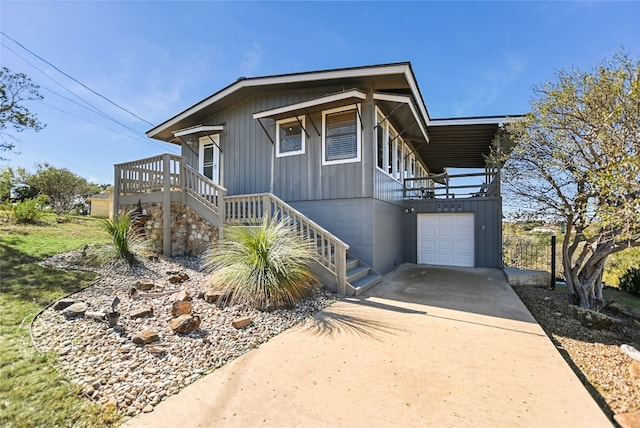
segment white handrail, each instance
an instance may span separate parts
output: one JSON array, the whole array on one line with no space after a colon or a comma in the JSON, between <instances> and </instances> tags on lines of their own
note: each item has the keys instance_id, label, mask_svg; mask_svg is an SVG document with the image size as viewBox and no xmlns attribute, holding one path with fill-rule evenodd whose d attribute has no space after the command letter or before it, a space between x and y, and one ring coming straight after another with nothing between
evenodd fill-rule
<instances>
[{"instance_id":1,"label":"white handrail","mask_svg":"<svg viewBox=\"0 0 640 428\"><path fill-rule=\"evenodd\" d=\"M224 211L225 223L256 223L267 217L277 217L290 219L298 237L308 240L316 245L316 260L336 275L338 291L343 296L346 292L346 254L349 246L337 237L276 196L270 193L226 196L224 199L225 205Z\"/></svg>"}]
</instances>

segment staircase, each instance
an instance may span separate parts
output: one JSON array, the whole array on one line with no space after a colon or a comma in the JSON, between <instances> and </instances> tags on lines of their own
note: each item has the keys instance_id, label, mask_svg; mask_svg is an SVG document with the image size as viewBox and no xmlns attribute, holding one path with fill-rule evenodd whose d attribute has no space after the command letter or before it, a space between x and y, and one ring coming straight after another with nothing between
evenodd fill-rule
<instances>
[{"instance_id":1,"label":"staircase","mask_svg":"<svg viewBox=\"0 0 640 428\"><path fill-rule=\"evenodd\" d=\"M202 175L188 167L184 167L185 186L188 197L188 205L204 218L221 229L224 224L253 224L267 217L286 217L297 234L302 238L316 242L316 265L311 267L321 281L340 295L353 296L360 294L377 283L381 277L379 273L347 252L349 246L338 238L271 193L226 196L226 189L216 185Z\"/></svg>"},{"instance_id":2,"label":"staircase","mask_svg":"<svg viewBox=\"0 0 640 428\"><path fill-rule=\"evenodd\" d=\"M140 201L162 203L162 207L170 207L171 203L179 200L182 204L191 208L207 221L218 228L222 234L224 224L249 224L258 222L267 217L287 217L300 238L308 239L316 243L315 264L312 268L314 272L325 285L342 296L358 295L378 282L381 275L348 253L349 245L271 193L227 196L226 189L218 185L185 164L180 156L165 154L135 161L115 165L114 206L130 205ZM171 227L165 227L163 231L163 253L171 255ZM170 209L163 209L163 225L171 225Z\"/></svg>"},{"instance_id":3,"label":"staircase","mask_svg":"<svg viewBox=\"0 0 640 428\"><path fill-rule=\"evenodd\" d=\"M347 289L351 291L351 295L357 296L378 283L381 278L380 274L361 261L352 256L351 254L347 253L346 260L346 273Z\"/></svg>"}]
</instances>

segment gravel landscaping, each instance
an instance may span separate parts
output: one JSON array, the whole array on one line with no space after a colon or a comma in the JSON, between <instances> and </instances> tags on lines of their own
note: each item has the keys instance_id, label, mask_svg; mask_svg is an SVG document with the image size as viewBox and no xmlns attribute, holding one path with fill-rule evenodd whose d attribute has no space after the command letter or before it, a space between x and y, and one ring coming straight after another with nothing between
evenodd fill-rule
<instances>
[{"instance_id":1,"label":"gravel landscaping","mask_svg":"<svg viewBox=\"0 0 640 428\"><path fill-rule=\"evenodd\" d=\"M631 358L621 351L621 345L630 344L640 350L640 323L629 319L609 330L597 330L583 327L581 323L568 317L568 307L566 293L532 286L513 286L514 289L564 357L608 416L640 412L640 379L633 379L630 373Z\"/></svg>"},{"instance_id":2,"label":"gravel landscaping","mask_svg":"<svg viewBox=\"0 0 640 428\"><path fill-rule=\"evenodd\" d=\"M91 286L70 296L66 304L84 302L88 305L87 313L108 313L116 296L120 302L114 307L120 314L117 325L112 328L105 321L66 313L60 305L50 305L34 321L31 328L34 344L41 351L59 354L56 366L69 380L81 386L84 395L127 416L153 411L154 406L168 396L176 393L205 374L254 348L334 302L336 298L329 292L318 290L315 297L292 309L262 312L243 306L224 307L206 298L206 275L200 270L200 258L189 258L144 260L142 264L131 268L111 265L91 267L86 248L50 258L43 263L65 269L83 269L97 271L101 277ZM631 358L621 351L621 345L630 344L640 350L640 322L628 320L609 330L589 329L570 317L565 293L532 286L513 286L519 296L608 416L640 412L640 382L630 374ZM175 321L184 317L191 317L188 332L176 332Z\"/></svg>"},{"instance_id":3,"label":"gravel landscaping","mask_svg":"<svg viewBox=\"0 0 640 428\"><path fill-rule=\"evenodd\" d=\"M84 395L127 416L153 411L153 406L205 374L223 365L303 320L335 301L332 294L318 289L315 297L291 309L262 312L243 306L223 307L205 300L206 276L201 272L199 258L162 259L147 260L131 269L124 266L104 266L88 268L86 249L56 256L43 262L49 266L90 269L101 273L95 284L69 297L68 301L47 308L33 321L31 331L35 346L42 352L53 352L59 355L56 367L71 381L81 386ZM111 305L116 297L120 300L115 309L120 313L117 325L111 329L105 321L74 314L61 307L72 302L85 302L88 307L85 315L112 311ZM176 332L176 319L190 318L184 333Z\"/></svg>"}]
</instances>

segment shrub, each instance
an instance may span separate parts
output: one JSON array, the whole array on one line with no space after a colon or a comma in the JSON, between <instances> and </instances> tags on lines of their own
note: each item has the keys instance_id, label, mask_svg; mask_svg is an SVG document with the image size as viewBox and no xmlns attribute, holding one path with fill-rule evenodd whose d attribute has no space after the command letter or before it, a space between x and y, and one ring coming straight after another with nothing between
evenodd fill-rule
<instances>
[{"instance_id":1,"label":"shrub","mask_svg":"<svg viewBox=\"0 0 640 428\"><path fill-rule=\"evenodd\" d=\"M246 303L260 310L290 307L310 296L316 287L317 280L308 268L314 256L309 241L299 238L286 221L274 219L263 219L261 224L249 227L245 226L229 226L224 229L224 236L217 246L207 254L205 260L205 269L211 273L210 278L211 288L222 295L222 301L231 304Z\"/></svg>"},{"instance_id":2,"label":"shrub","mask_svg":"<svg viewBox=\"0 0 640 428\"><path fill-rule=\"evenodd\" d=\"M134 232L131 226L131 222L130 215L126 214L120 216L114 220L107 219L103 220L104 228L111 237L111 242L115 257L126 260L129 264L133 264L136 259L136 254L144 251L146 247L144 239Z\"/></svg>"},{"instance_id":3,"label":"shrub","mask_svg":"<svg viewBox=\"0 0 640 428\"><path fill-rule=\"evenodd\" d=\"M34 223L43 216L42 206L47 202L47 197L43 195L38 196L38 197L17 202L13 207L13 216L16 222L24 224L27 223Z\"/></svg>"},{"instance_id":4,"label":"shrub","mask_svg":"<svg viewBox=\"0 0 640 428\"><path fill-rule=\"evenodd\" d=\"M640 296L640 268L633 267L628 269L622 276L619 281L619 288L624 291L634 295Z\"/></svg>"}]
</instances>

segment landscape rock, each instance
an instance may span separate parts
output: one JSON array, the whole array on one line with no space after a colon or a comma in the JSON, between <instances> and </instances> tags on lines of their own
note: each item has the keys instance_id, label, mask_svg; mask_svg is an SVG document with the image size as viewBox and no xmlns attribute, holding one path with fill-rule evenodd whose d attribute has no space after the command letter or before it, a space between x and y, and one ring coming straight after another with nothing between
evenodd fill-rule
<instances>
[{"instance_id":1,"label":"landscape rock","mask_svg":"<svg viewBox=\"0 0 640 428\"><path fill-rule=\"evenodd\" d=\"M191 300L193 296L193 293L189 290L183 290L178 292L171 295L171 298L173 302L184 301Z\"/></svg>"},{"instance_id":2,"label":"landscape rock","mask_svg":"<svg viewBox=\"0 0 640 428\"><path fill-rule=\"evenodd\" d=\"M138 281L137 283L136 281L135 287L136 289L144 291L148 291L154 288L155 288L155 284L151 283Z\"/></svg>"},{"instance_id":3,"label":"landscape rock","mask_svg":"<svg viewBox=\"0 0 640 428\"><path fill-rule=\"evenodd\" d=\"M590 310L574 305L569 305L568 308L569 316L578 321L585 327L592 329L603 330L607 330L611 328L615 325L615 320L611 317L605 314Z\"/></svg>"},{"instance_id":4,"label":"landscape rock","mask_svg":"<svg viewBox=\"0 0 640 428\"><path fill-rule=\"evenodd\" d=\"M182 315L185 315L190 314L193 308L193 304L191 302L187 301L177 301L172 304L171 313L172 317L178 317Z\"/></svg>"},{"instance_id":5,"label":"landscape rock","mask_svg":"<svg viewBox=\"0 0 640 428\"><path fill-rule=\"evenodd\" d=\"M143 413L149 413L153 411L154 409L154 407L152 405L148 404L142 410Z\"/></svg>"},{"instance_id":6,"label":"landscape rock","mask_svg":"<svg viewBox=\"0 0 640 428\"><path fill-rule=\"evenodd\" d=\"M198 329L200 325L201 321L199 316L186 315L182 315L174 319L169 322L170 327L175 333L186 334L190 333Z\"/></svg>"},{"instance_id":7,"label":"landscape rock","mask_svg":"<svg viewBox=\"0 0 640 428\"><path fill-rule=\"evenodd\" d=\"M184 272L181 272L173 274L168 279L170 283L175 284L181 283L188 280L189 276L185 273Z\"/></svg>"},{"instance_id":8,"label":"landscape rock","mask_svg":"<svg viewBox=\"0 0 640 428\"><path fill-rule=\"evenodd\" d=\"M106 319L106 314L105 312L97 311L89 311L87 310L84 314L86 318L90 318L95 320L98 321L105 321Z\"/></svg>"},{"instance_id":9,"label":"landscape rock","mask_svg":"<svg viewBox=\"0 0 640 428\"><path fill-rule=\"evenodd\" d=\"M130 318L135 319L153 316L153 308L148 307L146 308L137 309L130 314Z\"/></svg>"},{"instance_id":10,"label":"landscape rock","mask_svg":"<svg viewBox=\"0 0 640 428\"><path fill-rule=\"evenodd\" d=\"M62 310L62 314L67 318L83 317L88 308L88 304L85 302L76 302Z\"/></svg>"},{"instance_id":11,"label":"landscape rock","mask_svg":"<svg viewBox=\"0 0 640 428\"><path fill-rule=\"evenodd\" d=\"M632 346L627 344L623 344L620 348L624 353L634 360L640 362L640 353L637 349Z\"/></svg>"},{"instance_id":12,"label":"landscape rock","mask_svg":"<svg viewBox=\"0 0 640 428\"><path fill-rule=\"evenodd\" d=\"M217 303L223 296L224 295L220 292L212 290L211 291L210 289L205 291L203 297L206 303Z\"/></svg>"},{"instance_id":13,"label":"landscape rock","mask_svg":"<svg viewBox=\"0 0 640 428\"><path fill-rule=\"evenodd\" d=\"M250 317L247 316L243 317L237 318L232 321L232 326L237 329L241 329L246 327L251 324L252 321Z\"/></svg>"},{"instance_id":14,"label":"landscape rock","mask_svg":"<svg viewBox=\"0 0 640 428\"><path fill-rule=\"evenodd\" d=\"M138 345L145 345L152 342L159 340L159 336L158 331L149 329L144 330L140 331L132 336L132 342Z\"/></svg>"},{"instance_id":15,"label":"landscape rock","mask_svg":"<svg viewBox=\"0 0 640 428\"><path fill-rule=\"evenodd\" d=\"M640 428L640 412L635 412L631 413L626 413L618 414L614 416L615 421L623 428Z\"/></svg>"},{"instance_id":16,"label":"landscape rock","mask_svg":"<svg viewBox=\"0 0 640 428\"><path fill-rule=\"evenodd\" d=\"M68 298L64 298L59 300L53 305L53 309L56 310L62 310L70 306L76 302L72 299Z\"/></svg>"}]
</instances>

